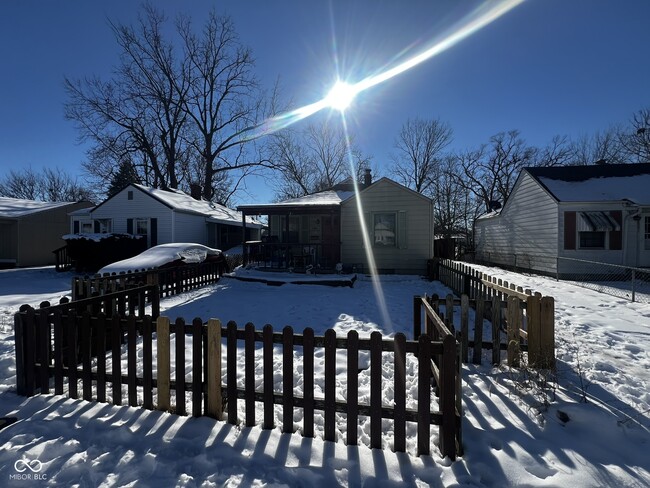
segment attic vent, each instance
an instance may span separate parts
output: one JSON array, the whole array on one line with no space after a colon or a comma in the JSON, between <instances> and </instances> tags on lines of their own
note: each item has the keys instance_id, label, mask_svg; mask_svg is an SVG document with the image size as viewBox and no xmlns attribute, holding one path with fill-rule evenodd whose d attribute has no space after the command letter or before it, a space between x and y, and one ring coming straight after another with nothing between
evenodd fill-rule
<instances>
[{"instance_id":1,"label":"attic vent","mask_svg":"<svg viewBox=\"0 0 650 488\"><path fill-rule=\"evenodd\" d=\"M127 199L129 200L133 200L133 191L128 191L127 194Z\"/></svg>"}]
</instances>

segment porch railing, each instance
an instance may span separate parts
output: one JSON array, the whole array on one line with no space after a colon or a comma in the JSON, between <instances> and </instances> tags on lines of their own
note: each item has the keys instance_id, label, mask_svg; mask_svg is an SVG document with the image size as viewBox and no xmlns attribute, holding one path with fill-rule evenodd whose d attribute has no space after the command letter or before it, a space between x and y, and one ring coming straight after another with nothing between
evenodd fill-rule
<instances>
[{"instance_id":1,"label":"porch railing","mask_svg":"<svg viewBox=\"0 0 650 488\"><path fill-rule=\"evenodd\" d=\"M324 248L323 244L303 243L289 243L254 241L249 241L244 244L244 264L255 264L260 267L267 268L284 269L288 269L292 268L302 270L310 267L327 269L334 268L335 264L323 254Z\"/></svg>"},{"instance_id":2,"label":"porch railing","mask_svg":"<svg viewBox=\"0 0 650 488\"><path fill-rule=\"evenodd\" d=\"M68 248L66 243L66 245L55 250L53 252L55 255L55 269L60 272L69 271L73 266L73 262L71 258L68 253Z\"/></svg>"}]
</instances>

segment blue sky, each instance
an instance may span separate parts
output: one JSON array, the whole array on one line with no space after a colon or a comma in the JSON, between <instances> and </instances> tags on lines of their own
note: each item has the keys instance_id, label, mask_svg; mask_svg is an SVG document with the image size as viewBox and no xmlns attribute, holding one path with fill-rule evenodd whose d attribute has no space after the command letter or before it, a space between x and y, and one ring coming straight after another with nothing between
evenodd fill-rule
<instances>
[{"instance_id":1,"label":"blue sky","mask_svg":"<svg viewBox=\"0 0 650 488\"><path fill-rule=\"evenodd\" d=\"M348 113L350 128L363 152L372 155L374 164L386 169L398 130L409 117L438 118L449 123L455 132L454 148L476 147L500 131L518 129L529 144L544 145L556 134L577 138L628 120L636 110L650 106L650 0L527 0L504 16L443 53L359 96ZM283 94L300 106L322 98L336 76L335 53L343 75L355 80L391 65L401 53L421 51L458 19L484 3L476 1L432 0L424 1L327 1L279 0L275 1L197 0L190 2L159 0L154 3L171 16L182 9L199 22L212 7L231 15L243 42L251 47L257 62L256 76L269 87L279 78ZM63 117L64 92L63 77L108 76L119 56L107 20L130 23L136 19L139 4L131 0L113 0L109 2L4 0L0 4L0 174L9 169L55 167L80 175L86 147L78 144L75 127ZM272 192L255 181L249 194L236 203L269 201Z\"/></svg>"}]
</instances>

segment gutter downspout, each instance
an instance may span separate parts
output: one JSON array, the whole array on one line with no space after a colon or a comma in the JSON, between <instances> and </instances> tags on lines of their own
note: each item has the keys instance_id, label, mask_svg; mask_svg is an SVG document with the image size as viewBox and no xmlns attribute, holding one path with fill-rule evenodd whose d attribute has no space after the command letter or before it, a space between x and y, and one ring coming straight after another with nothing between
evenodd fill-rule
<instances>
[{"instance_id":1,"label":"gutter downspout","mask_svg":"<svg viewBox=\"0 0 650 488\"><path fill-rule=\"evenodd\" d=\"M627 213L624 220L625 224L624 227L627 235L628 224L628 220L631 218L635 223L634 250L632 267L638 267L639 249L639 235L640 215L642 210L640 206L636 206L636 210L631 212ZM627 244L624 248L624 265L628 265L629 252L629 247Z\"/></svg>"},{"instance_id":2,"label":"gutter downspout","mask_svg":"<svg viewBox=\"0 0 650 488\"><path fill-rule=\"evenodd\" d=\"M171 241L172 243L176 242L175 227L175 210L173 209L171 209L172 214L171 223Z\"/></svg>"},{"instance_id":3,"label":"gutter downspout","mask_svg":"<svg viewBox=\"0 0 650 488\"><path fill-rule=\"evenodd\" d=\"M16 256L16 267L20 267L20 250L22 246L21 247L20 234L20 226L21 222L20 219L16 219L16 239L17 243Z\"/></svg>"}]
</instances>

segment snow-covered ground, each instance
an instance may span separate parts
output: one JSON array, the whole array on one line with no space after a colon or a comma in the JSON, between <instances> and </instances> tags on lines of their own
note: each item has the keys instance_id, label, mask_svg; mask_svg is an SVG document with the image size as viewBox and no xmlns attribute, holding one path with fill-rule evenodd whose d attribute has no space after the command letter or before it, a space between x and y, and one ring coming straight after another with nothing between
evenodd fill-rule
<instances>
[{"instance_id":1,"label":"snow-covered ground","mask_svg":"<svg viewBox=\"0 0 650 488\"><path fill-rule=\"evenodd\" d=\"M437 455L425 456L368 449L362 435L359 447L304 438L300 435L230 425L207 418L194 418L53 396L19 397L15 395L15 363L13 357L13 312L24 302L37 306L44 299L55 300L69 292L70 274L43 269L0 271L0 416L16 416L20 421L0 431L0 486L330 486L567 486L650 486L650 355L650 305L633 303L545 278L488 270L492 274L556 298L557 383L549 382L544 390L524 372L487 366L464 365L464 456L454 463ZM401 331L412 337L412 295L448 292L442 285L410 277L391 276L381 280L390 320L383 318L370 279L359 279L353 289L292 285L274 287L224 278L219 284L162 301L163 313L173 318L213 317L258 325L313 327L318 334L331 327L341 333L354 328L364 336L377 329L388 336Z\"/></svg>"}]
</instances>

